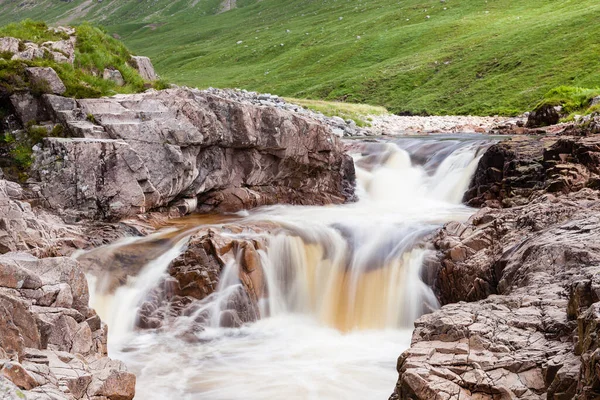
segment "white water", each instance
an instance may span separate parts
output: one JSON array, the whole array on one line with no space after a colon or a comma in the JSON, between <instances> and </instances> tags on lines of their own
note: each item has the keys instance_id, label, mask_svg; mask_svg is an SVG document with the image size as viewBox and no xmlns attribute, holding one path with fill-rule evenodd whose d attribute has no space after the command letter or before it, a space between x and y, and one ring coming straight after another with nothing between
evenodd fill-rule
<instances>
[{"instance_id":1,"label":"white water","mask_svg":"<svg viewBox=\"0 0 600 400\"><path fill-rule=\"evenodd\" d=\"M481 142L412 141L366 144L356 159L359 201L350 205L321 207L274 206L252 212L244 219L250 222L267 220L280 224L285 230L269 238L267 250L260 254L268 296L260 300L261 321L238 328L218 328L221 306L239 284L236 262L229 263L221 276L219 292L202 306L211 311L211 321L192 343L178 337L176 328L169 332L153 333L132 331L136 308L150 289L158 284L170 261L184 249L185 239L147 265L140 274L110 296L92 298L92 304L109 326L109 350L111 357L123 359L138 377L136 399L208 399L213 400L258 399L388 399L398 375L395 370L396 359L409 345L413 321L422 313L438 306L433 292L420 279L422 263L428 251L420 239L446 221L467 219L473 211L459 204L476 166ZM416 166L408 152L421 161ZM179 326L187 320L180 318Z\"/></svg>"}]
</instances>

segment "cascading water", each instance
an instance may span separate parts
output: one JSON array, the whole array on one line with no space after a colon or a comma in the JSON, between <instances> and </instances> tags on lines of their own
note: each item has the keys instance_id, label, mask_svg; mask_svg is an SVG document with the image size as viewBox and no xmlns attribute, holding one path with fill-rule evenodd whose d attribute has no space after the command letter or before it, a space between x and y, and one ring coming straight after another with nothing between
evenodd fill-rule
<instances>
[{"instance_id":1,"label":"cascading water","mask_svg":"<svg viewBox=\"0 0 600 400\"><path fill-rule=\"evenodd\" d=\"M259 254L265 282L264 296L259 300L260 321L237 328L219 328L220 314L229 297L239 292L238 263L234 260L228 263L221 276L218 292L201 302L198 309L211 315L195 342L183 341L176 333L186 319L181 318L171 331L137 332L132 330L132 317L144 293L157 284L170 261L180 253L185 245L184 239L147 265L137 277L114 293L110 299L97 297L91 301L116 337L108 336L111 356L123 359L138 377L137 399L209 399L213 400L256 399L387 399L396 379L395 365L397 356L408 347L413 322L418 316L438 306L434 293L421 281L421 268L429 250L424 238L444 222L467 219L473 211L459 203L476 167L480 150L488 143L481 140L445 140L399 139L394 142L355 143L358 203L339 206L315 207L274 206L252 211L241 222L268 221L281 227L280 232L268 238L266 249Z\"/></svg>"}]
</instances>

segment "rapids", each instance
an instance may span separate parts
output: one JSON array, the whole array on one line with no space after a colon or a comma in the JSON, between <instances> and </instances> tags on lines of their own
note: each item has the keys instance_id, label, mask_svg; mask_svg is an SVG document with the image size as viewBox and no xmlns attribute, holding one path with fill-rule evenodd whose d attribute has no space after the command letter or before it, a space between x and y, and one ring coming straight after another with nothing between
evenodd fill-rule
<instances>
[{"instance_id":1,"label":"rapids","mask_svg":"<svg viewBox=\"0 0 600 400\"><path fill-rule=\"evenodd\" d=\"M109 327L109 354L124 361L137 377L136 399L262 400L267 399L388 399L397 378L395 367L397 358L409 345L414 320L421 315L438 307L435 295L422 280L424 261L431 252L426 236L446 222L466 220L474 211L460 204L482 152L490 142L479 136L459 138L404 138L385 141L355 142L350 145L355 155L358 201L352 204L320 207L276 206L240 213L237 223L268 221L281 227L280 232L268 237L266 250L260 253L267 294L259 301L260 320L237 328L219 327L221 307L240 285L235 261L228 263L221 275L218 291L200 304L200 308L211 315L203 330L194 334L196 341L184 340L180 334L185 328L187 318L181 317L168 329L157 332L133 330L137 308L148 291L160 283L170 262L185 249L188 233L180 234L122 286L112 291L108 289L103 276L88 276L92 304ZM129 239L110 246L105 251L136 242Z\"/></svg>"}]
</instances>

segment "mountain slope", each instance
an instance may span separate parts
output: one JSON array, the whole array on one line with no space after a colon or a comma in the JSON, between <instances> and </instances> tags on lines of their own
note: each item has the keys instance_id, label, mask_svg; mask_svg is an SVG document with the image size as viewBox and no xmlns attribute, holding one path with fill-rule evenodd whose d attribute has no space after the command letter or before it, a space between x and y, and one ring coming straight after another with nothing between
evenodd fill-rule
<instances>
[{"instance_id":1,"label":"mountain slope","mask_svg":"<svg viewBox=\"0 0 600 400\"><path fill-rule=\"evenodd\" d=\"M530 109L551 89L560 85L599 87L600 25L595 23L600 15L600 4L594 0L533 0L526 2L507 0L318 0L239 0L234 10L220 13L221 1L205 0L151 1L117 0L64 2L45 0L32 6L30 2L0 1L0 23L25 17L41 18L51 22L93 20L119 35L132 50L151 57L162 76L173 82L194 86L241 87L289 96L322 98L382 105L394 112L430 113L512 114Z\"/></svg>"}]
</instances>

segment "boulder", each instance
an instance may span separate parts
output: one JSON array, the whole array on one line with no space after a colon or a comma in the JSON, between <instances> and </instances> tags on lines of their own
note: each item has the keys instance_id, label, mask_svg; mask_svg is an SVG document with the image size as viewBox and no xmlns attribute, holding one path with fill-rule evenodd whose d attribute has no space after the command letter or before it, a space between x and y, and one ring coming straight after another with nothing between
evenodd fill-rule
<instances>
[{"instance_id":1,"label":"boulder","mask_svg":"<svg viewBox=\"0 0 600 400\"><path fill-rule=\"evenodd\" d=\"M118 86L122 86L126 83L125 82L122 75L120 71L115 69L104 69L103 74L103 79L112 81Z\"/></svg>"},{"instance_id":2,"label":"boulder","mask_svg":"<svg viewBox=\"0 0 600 400\"><path fill-rule=\"evenodd\" d=\"M66 91L66 87L56 73L53 68L49 67L27 67L26 72L30 81L34 83L39 85L45 89L48 89L50 93L57 94L62 94Z\"/></svg>"},{"instance_id":3,"label":"boulder","mask_svg":"<svg viewBox=\"0 0 600 400\"><path fill-rule=\"evenodd\" d=\"M215 211L235 211L275 203L312 204L340 203L354 200L354 173L352 159L345 154L341 143L323 124L280 109L247 105L190 89L171 89L134 95L122 95L111 98L77 100L75 104L57 101L53 97L46 101L50 114L63 121L69 131L80 138L63 139L53 138L46 139L33 167L33 175L37 177L44 197L52 209L70 208L81 216L106 219L119 219L162 207L179 207L183 198L197 206L180 208L184 210Z\"/></svg>"},{"instance_id":4,"label":"boulder","mask_svg":"<svg viewBox=\"0 0 600 400\"><path fill-rule=\"evenodd\" d=\"M132 65L135 67L142 78L147 81L154 81L158 79L151 61L148 57L140 56L131 56Z\"/></svg>"},{"instance_id":5,"label":"boulder","mask_svg":"<svg viewBox=\"0 0 600 400\"><path fill-rule=\"evenodd\" d=\"M18 117L24 126L32 122L38 122L47 120L48 118L43 105L38 99L28 92L23 92L21 93L15 93L10 96L11 103Z\"/></svg>"},{"instance_id":6,"label":"boulder","mask_svg":"<svg viewBox=\"0 0 600 400\"><path fill-rule=\"evenodd\" d=\"M18 39L11 37L3 37L1 38L0 39L0 53L2 53L6 52L15 54L19 52L19 45L20 41Z\"/></svg>"},{"instance_id":7,"label":"boulder","mask_svg":"<svg viewBox=\"0 0 600 400\"><path fill-rule=\"evenodd\" d=\"M265 245L250 239L246 240L239 238L233 240L212 230L202 230L191 237L185 252L171 262L168 269L169 277L150 293L146 301L141 305L137 322L138 327L145 329L160 327L171 318L183 315L193 315L198 326L194 329L201 329L208 320L218 318L223 326L231 327L254 321L259 318L258 301L263 297L265 284L257 251ZM203 300L217 291L222 273L227 261L235 260L239 260L241 267L237 274L242 286L236 292L231 292L219 311L219 317L211 314L215 311L203 310ZM265 227L246 227L247 232L263 231ZM229 225L225 229L241 229L233 225Z\"/></svg>"},{"instance_id":8,"label":"boulder","mask_svg":"<svg viewBox=\"0 0 600 400\"><path fill-rule=\"evenodd\" d=\"M554 125L558 123L560 119L560 107L549 105L543 105L530 113L527 120L526 127L529 128L534 128L547 126Z\"/></svg>"},{"instance_id":9,"label":"boulder","mask_svg":"<svg viewBox=\"0 0 600 400\"><path fill-rule=\"evenodd\" d=\"M507 207L527 204L530 200L548 193L563 193L576 192L585 187L593 188L598 187L600 167L600 139L594 137L545 137L515 137L492 146L486 151L480 160L476 171L469 188L462 201L471 206Z\"/></svg>"}]
</instances>

